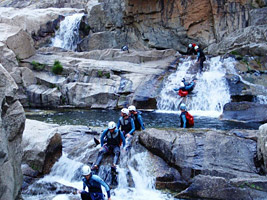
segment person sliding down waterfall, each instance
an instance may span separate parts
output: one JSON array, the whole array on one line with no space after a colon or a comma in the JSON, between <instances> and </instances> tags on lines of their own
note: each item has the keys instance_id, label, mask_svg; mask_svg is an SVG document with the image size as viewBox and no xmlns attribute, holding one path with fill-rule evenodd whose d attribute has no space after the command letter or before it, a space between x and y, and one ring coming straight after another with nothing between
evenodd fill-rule
<instances>
[{"instance_id":1,"label":"person sliding down waterfall","mask_svg":"<svg viewBox=\"0 0 267 200\"><path fill-rule=\"evenodd\" d=\"M182 97L186 97L188 94L192 92L196 84L197 78L192 78L194 79L190 82L192 83L187 83L184 78L183 79L180 84L180 88L179 89L175 88L174 91L178 91L178 95Z\"/></svg>"},{"instance_id":2,"label":"person sliding down waterfall","mask_svg":"<svg viewBox=\"0 0 267 200\"><path fill-rule=\"evenodd\" d=\"M114 169L116 169L116 166L118 162L120 154L120 142L122 139L123 145L124 148L125 146L125 138L123 134L120 130L116 129L116 123L112 121L108 123L108 128L105 130L103 132L100 139L101 148L98 154L98 156L95 163L92 168L92 170L97 170L102 159L103 159L103 155L107 153L111 153L113 152L115 154L112 167ZM104 142L105 140L106 144L104 146Z\"/></svg>"},{"instance_id":3,"label":"person sliding down waterfall","mask_svg":"<svg viewBox=\"0 0 267 200\"><path fill-rule=\"evenodd\" d=\"M187 112L186 106L183 102L180 106L181 113L180 115L180 119L181 125L179 125L183 128L187 128L195 126L194 125L194 117L190 114L188 113L190 112Z\"/></svg>"},{"instance_id":4,"label":"person sliding down waterfall","mask_svg":"<svg viewBox=\"0 0 267 200\"><path fill-rule=\"evenodd\" d=\"M130 116L129 114L129 110L127 108L123 108L121 111L121 116L118 121L117 126L118 129L121 128L121 130L123 133L126 139L126 145L125 149L128 151L131 145L131 141L135 130L135 126L134 121Z\"/></svg>"},{"instance_id":5,"label":"person sliding down waterfall","mask_svg":"<svg viewBox=\"0 0 267 200\"><path fill-rule=\"evenodd\" d=\"M194 49L196 50L197 54L197 59L196 63L200 63L199 64L200 73L202 73L203 69L203 63L206 59L204 52L201 50L203 49L201 49L197 46L195 46Z\"/></svg>"},{"instance_id":6,"label":"person sliding down waterfall","mask_svg":"<svg viewBox=\"0 0 267 200\"><path fill-rule=\"evenodd\" d=\"M145 127L142 119L141 112L136 110L136 107L132 105L128 107L128 109L130 113L130 117L132 117L134 121L135 127L136 130L140 131L142 127L142 130L145 130Z\"/></svg>"},{"instance_id":7,"label":"person sliding down waterfall","mask_svg":"<svg viewBox=\"0 0 267 200\"><path fill-rule=\"evenodd\" d=\"M83 165L82 171L83 179L82 177L83 185L83 191L78 190L78 194L79 192L81 195L82 200L104 200L104 194L103 196L101 185L105 187L107 193L108 199L109 200L111 200L110 189L109 187L99 176L95 175L92 174L89 166L85 165L84 167ZM85 191L86 187L88 187L88 192Z\"/></svg>"}]
</instances>

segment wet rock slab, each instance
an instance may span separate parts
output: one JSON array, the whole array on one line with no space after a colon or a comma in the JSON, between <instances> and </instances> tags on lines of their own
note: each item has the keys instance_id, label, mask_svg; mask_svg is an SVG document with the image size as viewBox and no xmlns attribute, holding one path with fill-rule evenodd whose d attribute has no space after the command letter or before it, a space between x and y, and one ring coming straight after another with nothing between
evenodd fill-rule
<instances>
[{"instance_id":1,"label":"wet rock slab","mask_svg":"<svg viewBox=\"0 0 267 200\"><path fill-rule=\"evenodd\" d=\"M179 171L183 181L189 185L186 189L177 195L177 198L203 198L230 199L230 196L235 195L240 199L252 199L249 197L255 197L255 199L260 199L267 194L264 188L267 182L267 177L258 175L262 170L257 163L257 152L256 148L258 132L257 130L240 130L222 131L210 129L175 129L171 130L159 129L146 129L139 137L140 143L153 153L159 156L171 166Z\"/></svg>"}]
</instances>

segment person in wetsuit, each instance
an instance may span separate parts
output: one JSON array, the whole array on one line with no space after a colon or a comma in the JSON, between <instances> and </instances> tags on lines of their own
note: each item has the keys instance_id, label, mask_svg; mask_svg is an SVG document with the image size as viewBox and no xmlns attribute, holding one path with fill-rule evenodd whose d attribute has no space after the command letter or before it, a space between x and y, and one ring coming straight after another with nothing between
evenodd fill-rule
<instances>
[{"instance_id":1,"label":"person in wetsuit","mask_svg":"<svg viewBox=\"0 0 267 200\"><path fill-rule=\"evenodd\" d=\"M135 130L140 130L138 131L142 130L140 129L145 130L145 127L142 119L141 112L137 110L136 111L136 107L132 105L128 107L128 109L130 113L130 118L131 116L134 121L135 126Z\"/></svg>"},{"instance_id":2,"label":"person in wetsuit","mask_svg":"<svg viewBox=\"0 0 267 200\"><path fill-rule=\"evenodd\" d=\"M106 189L108 200L111 200L110 189L108 185L98 176L91 173L91 170L89 166L85 165L84 167L83 165L82 172L83 177L82 179L83 185L83 189L82 191L78 190L78 194L79 192L81 195L82 200L104 200L104 196L102 190L101 185ZM88 192L86 191L86 187L88 188Z\"/></svg>"},{"instance_id":3,"label":"person in wetsuit","mask_svg":"<svg viewBox=\"0 0 267 200\"><path fill-rule=\"evenodd\" d=\"M112 121L108 123L108 128L105 130L103 132L100 139L101 148L98 154L98 156L94 165L92 168L92 170L98 169L100 163L103 158L103 156L104 154L113 152L115 154L112 166L112 168L116 169L116 164L117 166L120 155L120 143L121 139L123 143L123 148L125 145L125 138L123 134L120 130L116 129L116 123Z\"/></svg>"}]
</instances>

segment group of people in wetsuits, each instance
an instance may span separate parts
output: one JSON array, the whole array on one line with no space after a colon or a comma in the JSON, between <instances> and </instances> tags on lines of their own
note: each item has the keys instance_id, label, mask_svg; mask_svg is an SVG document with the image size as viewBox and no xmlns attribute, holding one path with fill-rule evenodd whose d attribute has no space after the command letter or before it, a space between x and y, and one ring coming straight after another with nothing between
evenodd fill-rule
<instances>
[{"instance_id":1,"label":"group of people in wetsuits","mask_svg":"<svg viewBox=\"0 0 267 200\"><path fill-rule=\"evenodd\" d=\"M203 70L203 64L206 59L206 57L203 51L199 46L194 43L190 43L188 46L187 51L187 55L197 55L197 59L196 63L199 63L199 68L201 73Z\"/></svg>"},{"instance_id":2,"label":"group of people in wetsuits","mask_svg":"<svg viewBox=\"0 0 267 200\"><path fill-rule=\"evenodd\" d=\"M108 200L111 200L110 193L110 189L108 185L97 175L91 172L99 169L99 166L104 154L109 153L114 153L113 163L111 167L112 171L116 171L116 168L119 160L120 154L120 149L121 143L123 146L123 150L127 152L129 147L130 149L130 144L135 131L138 130L146 130L142 119L141 112L137 110L135 106L132 105L127 108L123 108L117 124L113 121L109 122L107 127L101 135L99 144L100 143L101 147L96 160L91 169L87 164L82 168L83 182L83 191L80 191L82 200L103 200L103 196L101 186L102 185L104 186L107 192ZM86 187L88 187L89 192L85 191Z\"/></svg>"},{"instance_id":3,"label":"group of people in wetsuits","mask_svg":"<svg viewBox=\"0 0 267 200\"><path fill-rule=\"evenodd\" d=\"M126 152L135 131L136 130L146 130L142 119L141 112L137 111L135 106L132 105L127 108L123 108L117 124L113 121L109 122L107 127L102 133L100 138L100 142L96 138L95 141L96 143L100 143L101 146L97 158L91 169L88 165L83 166L82 171L83 191L78 191L81 195L82 200L104 200L104 196L102 192L101 185L106 188L108 200L111 200L110 188L99 176L91 172L98 170L102 159L104 154L109 153L114 153L113 162L111 168L115 172L119 160L120 154L120 147L122 143L123 148ZM202 50L195 43L189 44L187 52L188 55L197 55L197 62L200 66L201 73L203 69L203 63L206 59L204 54ZM181 113L180 116L181 127L184 128L192 127L194 124L194 117L187 112L186 106L183 102L180 106ZM193 79L190 83L183 79L180 84L180 88L174 90L179 92L177 93L182 97L186 97L188 93L192 92L196 84L197 78L193 78ZM122 51L129 51L128 46L123 46ZM85 191L87 186L89 192Z\"/></svg>"},{"instance_id":4,"label":"group of people in wetsuits","mask_svg":"<svg viewBox=\"0 0 267 200\"><path fill-rule=\"evenodd\" d=\"M203 70L203 63L206 59L205 55L202 49L194 43L190 43L188 46L187 53L187 55L197 55L197 61L195 62L199 63L199 67L201 74ZM187 111L186 106L184 103L181 103L180 108L181 113L180 116L180 120L181 124L180 127L184 128L188 128L194 126L194 117ZM174 88L174 91L178 91L178 95L182 97L186 97L189 93L191 93L196 85L197 79L198 78L192 78L194 79L190 82L186 82L185 78L184 77L180 84L180 87L178 88Z\"/></svg>"}]
</instances>

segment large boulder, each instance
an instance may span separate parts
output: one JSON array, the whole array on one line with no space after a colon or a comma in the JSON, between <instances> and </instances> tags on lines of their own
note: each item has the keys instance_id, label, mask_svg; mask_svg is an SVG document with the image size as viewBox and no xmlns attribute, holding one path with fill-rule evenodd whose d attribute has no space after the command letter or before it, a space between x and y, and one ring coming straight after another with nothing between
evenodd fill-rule
<instances>
[{"instance_id":1,"label":"large boulder","mask_svg":"<svg viewBox=\"0 0 267 200\"><path fill-rule=\"evenodd\" d=\"M232 199L234 194L236 199L264 199L267 193L266 187L267 181L266 176L259 175L261 169L255 165L256 150L257 130L240 130L222 131L207 129L177 129L173 130L155 129L147 129L139 135L140 143L153 153L161 157L166 162L180 172L180 177L177 177L179 181L180 187L171 189L178 192L182 189L182 185L186 189L176 195L176 198L196 198L219 199Z\"/></svg>"},{"instance_id":2,"label":"large boulder","mask_svg":"<svg viewBox=\"0 0 267 200\"><path fill-rule=\"evenodd\" d=\"M221 117L225 120L232 120L248 122L263 122L263 123L267 122L267 104L261 104L250 102L232 102L224 105L223 113Z\"/></svg>"},{"instance_id":3,"label":"large boulder","mask_svg":"<svg viewBox=\"0 0 267 200\"><path fill-rule=\"evenodd\" d=\"M63 101L61 92L59 91L55 85L51 85L53 86L50 88L44 85L33 85L35 84L31 85L26 88L26 91L28 99L27 106L34 107L56 107L61 104L62 100Z\"/></svg>"},{"instance_id":4,"label":"large boulder","mask_svg":"<svg viewBox=\"0 0 267 200\"><path fill-rule=\"evenodd\" d=\"M241 179L243 178L235 179L231 179L230 181L224 178L220 177L214 177L210 176L198 175L192 180L192 184L185 190L180 193L175 197L180 198L202 198L222 200L240 199L244 200L259 199L265 199L267 191L266 189L267 181L265 177L260 177L249 179Z\"/></svg>"},{"instance_id":5,"label":"large boulder","mask_svg":"<svg viewBox=\"0 0 267 200\"><path fill-rule=\"evenodd\" d=\"M179 170L183 179L189 181L198 174L202 174L214 176L218 176L228 178L233 178L241 176L249 176L257 173L258 169L255 167L254 160L256 153L256 141L247 137L245 133L246 131L239 130L227 132L228 131L223 131L203 129L191 129L187 131L183 129L171 130L147 129L141 133L139 138L141 143L147 148L155 154L163 158L169 165L173 166ZM255 134L256 131L249 131L248 134Z\"/></svg>"},{"instance_id":6,"label":"large boulder","mask_svg":"<svg viewBox=\"0 0 267 200\"><path fill-rule=\"evenodd\" d=\"M265 125L260 126L259 130L258 141L257 150L258 148L258 159L262 161L262 167L267 175L267 124L263 124Z\"/></svg>"},{"instance_id":7,"label":"large boulder","mask_svg":"<svg viewBox=\"0 0 267 200\"><path fill-rule=\"evenodd\" d=\"M257 26L250 26L243 29L237 30L226 37L220 42L209 46L208 51L209 54L214 54L212 55L230 53L228 52L234 51L242 55L249 55L266 56L267 50L267 46L266 33L267 29L266 25L261 25Z\"/></svg>"},{"instance_id":8,"label":"large boulder","mask_svg":"<svg viewBox=\"0 0 267 200\"><path fill-rule=\"evenodd\" d=\"M4 199L9 200L18 198L22 182L21 162L22 156L22 149L21 145L22 135L25 123L25 115L24 110L22 106L19 101L15 98L15 94L18 88L13 79L0 63L0 105L2 105L0 111L1 115L0 122L0 141L1 139L0 148L0 189L1 193L0 195L0 199Z\"/></svg>"},{"instance_id":9,"label":"large boulder","mask_svg":"<svg viewBox=\"0 0 267 200\"><path fill-rule=\"evenodd\" d=\"M34 120L26 120L26 124L25 129L23 133L22 148L23 146L23 156L22 161L27 164L33 169L38 171L41 174L48 174L50 171L54 163L59 159L62 154L62 143L61 134L57 133L57 129L58 125L48 124Z\"/></svg>"},{"instance_id":10,"label":"large boulder","mask_svg":"<svg viewBox=\"0 0 267 200\"><path fill-rule=\"evenodd\" d=\"M19 58L24 59L29 57L35 54L35 50L33 46L33 41L30 35L25 31L17 26L12 26L8 24L2 23L0 23L0 42L5 43L7 47L13 51Z\"/></svg>"}]
</instances>

